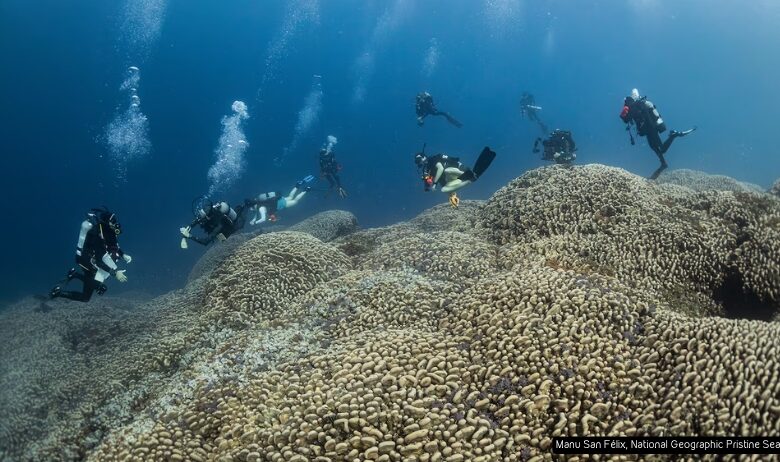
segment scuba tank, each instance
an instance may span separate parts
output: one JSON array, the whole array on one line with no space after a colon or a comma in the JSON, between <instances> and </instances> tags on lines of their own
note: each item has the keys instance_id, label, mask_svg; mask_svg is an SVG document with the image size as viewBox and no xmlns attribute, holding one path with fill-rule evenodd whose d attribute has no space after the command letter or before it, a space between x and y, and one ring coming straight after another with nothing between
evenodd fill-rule
<instances>
[{"instance_id":1,"label":"scuba tank","mask_svg":"<svg viewBox=\"0 0 780 462\"><path fill-rule=\"evenodd\" d=\"M264 201L275 198L277 196L275 192L269 192L267 193L263 193L258 196L258 200L263 201Z\"/></svg>"},{"instance_id":2,"label":"scuba tank","mask_svg":"<svg viewBox=\"0 0 780 462\"><path fill-rule=\"evenodd\" d=\"M223 201L219 203L215 206L219 211L221 213L225 216L232 222L237 218L237 214L235 210L229 206L229 204Z\"/></svg>"},{"instance_id":3,"label":"scuba tank","mask_svg":"<svg viewBox=\"0 0 780 462\"><path fill-rule=\"evenodd\" d=\"M658 111L656 107L653 103L644 98L643 103L649 115L649 121L654 122L656 129L659 134L665 132L666 128L665 124Z\"/></svg>"}]
</instances>

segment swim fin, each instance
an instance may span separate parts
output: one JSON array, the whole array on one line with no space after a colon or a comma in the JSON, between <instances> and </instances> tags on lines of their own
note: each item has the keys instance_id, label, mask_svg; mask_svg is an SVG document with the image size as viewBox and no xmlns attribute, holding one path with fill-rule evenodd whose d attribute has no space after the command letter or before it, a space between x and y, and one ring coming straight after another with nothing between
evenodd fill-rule
<instances>
[{"instance_id":1,"label":"swim fin","mask_svg":"<svg viewBox=\"0 0 780 462\"><path fill-rule=\"evenodd\" d=\"M57 285L50 290L49 295L49 299L53 299L57 297L62 293L63 289L60 285Z\"/></svg>"},{"instance_id":2,"label":"swim fin","mask_svg":"<svg viewBox=\"0 0 780 462\"><path fill-rule=\"evenodd\" d=\"M449 201L451 205L453 208L457 208L459 205L460 200L455 191L454 191L449 194Z\"/></svg>"},{"instance_id":3,"label":"swim fin","mask_svg":"<svg viewBox=\"0 0 780 462\"><path fill-rule=\"evenodd\" d=\"M463 124L457 120L447 113L445 112L440 113L445 116L445 117L448 121L450 123L458 128L462 128Z\"/></svg>"},{"instance_id":4,"label":"swim fin","mask_svg":"<svg viewBox=\"0 0 780 462\"><path fill-rule=\"evenodd\" d=\"M697 129L696 125L692 128L681 132L675 131L671 132L674 133L674 136L679 137L683 137L691 133Z\"/></svg>"},{"instance_id":5,"label":"swim fin","mask_svg":"<svg viewBox=\"0 0 780 462\"><path fill-rule=\"evenodd\" d=\"M496 157L496 153L489 148L490 147L485 147L480 154L473 168L474 175L478 178L486 171Z\"/></svg>"},{"instance_id":6,"label":"swim fin","mask_svg":"<svg viewBox=\"0 0 780 462\"><path fill-rule=\"evenodd\" d=\"M314 182L315 178L313 175L308 175L296 183L296 187L301 187L301 186L310 184Z\"/></svg>"}]
</instances>

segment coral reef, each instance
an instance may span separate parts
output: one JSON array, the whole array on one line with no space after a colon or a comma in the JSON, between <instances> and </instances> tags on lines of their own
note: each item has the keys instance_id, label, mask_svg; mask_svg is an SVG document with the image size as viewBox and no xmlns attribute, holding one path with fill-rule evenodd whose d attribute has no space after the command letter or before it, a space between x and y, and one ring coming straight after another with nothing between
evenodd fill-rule
<instances>
[{"instance_id":1,"label":"coral reef","mask_svg":"<svg viewBox=\"0 0 780 462\"><path fill-rule=\"evenodd\" d=\"M551 266L605 274L659 293L671 303L685 302L678 297L703 297L723 302L723 292L738 293L738 298L750 299L766 306L755 316L768 320L778 308L780 281L777 262L780 257L780 203L761 193L711 191L695 193L688 189L653 184L620 169L596 165L572 168L546 167L525 174L494 194L482 210L483 224L491 242L504 246L505 260L523 262L533 255L543 259ZM727 311L736 309L730 299L720 305Z\"/></svg>"},{"instance_id":2,"label":"coral reef","mask_svg":"<svg viewBox=\"0 0 780 462\"><path fill-rule=\"evenodd\" d=\"M235 253L212 273L205 285L207 295L204 301L215 323L220 324L234 322L242 324L253 323L259 320L268 322L276 318L283 307L292 299L312 289L318 284L342 275L350 266L349 259L338 250L307 234L294 232L281 232L262 235L249 241L237 249Z\"/></svg>"},{"instance_id":3,"label":"coral reef","mask_svg":"<svg viewBox=\"0 0 780 462\"><path fill-rule=\"evenodd\" d=\"M714 175L699 171L686 169L677 169L673 170L667 170L660 175L656 181L657 183L672 184L689 188L695 191L718 191L751 192L758 193L765 192L763 188L755 184L738 181L730 177L722 175Z\"/></svg>"},{"instance_id":4,"label":"coral reef","mask_svg":"<svg viewBox=\"0 0 780 462\"><path fill-rule=\"evenodd\" d=\"M775 196L780 197L780 177L779 179L775 181L768 191L771 194Z\"/></svg>"},{"instance_id":5,"label":"coral reef","mask_svg":"<svg viewBox=\"0 0 780 462\"><path fill-rule=\"evenodd\" d=\"M210 273L220 264L232 254L237 248L248 240L260 233L254 232L252 233L242 233L236 234L223 242L217 242L210 246L198 260L188 275L188 282L191 282Z\"/></svg>"},{"instance_id":6,"label":"coral reef","mask_svg":"<svg viewBox=\"0 0 780 462\"><path fill-rule=\"evenodd\" d=\"M399 291L399 285L373 286L378 290L363 301L352 299L354 314L339 314L340 335L331 335L332 343L274 370L251 374L245 382L229 381L197 390L193 398L140 433L121 435L92 454L98 460L161 458L203 460L211 459L308 461L343 460L530 460L548 453L553 435L769 434L780 431L780 384L774 378L780 367L775 360L780 325L715 318L695 321L653 304L650 297L614 282L534 264L522 270L497 273L463 293L449 309L438 310L424 300L416 301L431 318L416 319L416 312L390 326L383 304L372 304L370 300L385 299L399 311L414 307L418 289Z\"/></svg>"},{"instance_id":7,"label":"coral reef","mask_svg":"<svg viewBox=\"0 0 780 462\"><path fill-rule=\"evenodd\" d=\"M74 308L54 305L46 311L31 311L30 300L0 315L0 332L11 340L1 349L0 408L10 419L0 429L0 457L14 460L373 461L467 462L552 460L551 438L569 435L763 435L780 433L780 323L764 321L778 317L780 204L768 194L740 191L697 191L675 185L655 184L615 168L593 165L565 169L554 166L531 171L502 188L486 203L464 202L459 209L438 206L405 223L338 236L342 211L307 227L312 234L290 231L267 233L248 239L204 277L197 278L184 289L126 310L110 299Z\"/></svg>"},{"instance_id":8,"label":"coral reef","mask_svg":"<svg viewBox=\"0 0 780 462\"><path fill-rule=\"evenodd\" d=\"M404 237L440 231L457 232L469 234L478 234L478 212L483 205L483 201L464 200L456 210L447 204L442 204L425 211L408 222L400 223L391 226L361 230L337 239L332 242L349 256L356 257L356 261L360 261L360 256L374 250L384 243L388 243Z\"/></svg>"},{"instance_id":9,"label":"coral reef","mask_svg":"<svg viewBox=\"0 0 780 462\"><path fill-rule=\"evenodd\" d=\"M322 212L304 220L299 223L288 228L288 231L293 231L307 233L319 239L324 242L329 242L346 235L350 234L358 229L358 219L350 212L339 210L331 210Z\"/></svg>"},{"instance_id":10,"label":"coral reef","mask_svg":"<svg viewBox=\"0 0 780 462\"><path fill-rule=\"evenodd\" d=\"M497 249L492 245L473 236L457 232L438 231L429 233L417 233L395 239L388 239L379 247L365 257L360 264L362 268L376 270L386 270L392 268L411 268L434 279L447 280L457 285L477 278L486 276L495 271L497 264Z\"/></svg>"},{"instance_id":11,"label":"coral reef","mask_svg":"<svg viewBox=\"0 0 780 462\"><path fill-rule=\"evenodd\" d=\"M199 284L192 284L186 289L140 304L116 298L97 298L87 305L61 300L44 302L34 299L26 299L1 312L0 335L3 339L0 405L4 416L0 430L0 460L79 460L112 428L130 420L154 396L161 392L155 377L174 369L176 358L198 351L193 340L197 326L190 326L186 318L199 309L201 296Z\"/></svg>"},{"instance_id":12,"label":"coral reef","mask_svg":"<svg viewBox=\"0 0 780 462\"><path fill-rule=\"evenodd\" d=\"M338 210L333 210L319 213L288 228L289 231L296 231L310 234L324 242L329 242L337 238L351 233L358 229L357 219L352 213ZM209 247L193 267L188 277L189 282L208 274L227 258L240 246L248 240L264 232L275 232L285 230L281 227L272 225L237 234L225 241L215 243Z\"/></svg>"},{"instance_id":13,"label":"coral reef","mask_svg":"<svg viewBox=\"0 0 780 462\"><path fill-rule=\"evenodd\" d=\"M462 200L457 208L453 208L447 204L440 204L424 212L412 219L409 223L422 232L445 231L454 231L466 233L473 233L477 226L479 216L477 212L484 206L484 201L468 200Z\"/></svg>"}]
</instances>

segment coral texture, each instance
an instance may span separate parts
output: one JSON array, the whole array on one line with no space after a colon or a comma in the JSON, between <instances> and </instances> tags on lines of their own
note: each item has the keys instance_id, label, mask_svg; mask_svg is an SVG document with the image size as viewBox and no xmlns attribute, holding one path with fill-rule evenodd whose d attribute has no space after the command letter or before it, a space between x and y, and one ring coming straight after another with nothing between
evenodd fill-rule
<instances>
[{"instance_id":1,"label":"coral texture","mask_svg":"<svg viewBox=\"0 0 780 462\"><path fill-rule=\"evenodd\" d=\"M780 433L780 311L778 305L780 246L780 202L768 194L739 190L701 190L649 182L619 169L592 165L571 168L547 167L527 173L500 190L487 202L464 202L459 209L438 206L403 224L340 234L349 217L338 211L303 226L311 233L276 231L245 240L208 273L181 290L139 305L106 298L86 305L25 301L0 314L0 332L7 340L1 349L0 408L8 418L0 427L0 457L10 460L181 461L342 461L499 462L558 460L550 451L552 437L572 435L771 435Z\"/></svg>"}]
</instances>

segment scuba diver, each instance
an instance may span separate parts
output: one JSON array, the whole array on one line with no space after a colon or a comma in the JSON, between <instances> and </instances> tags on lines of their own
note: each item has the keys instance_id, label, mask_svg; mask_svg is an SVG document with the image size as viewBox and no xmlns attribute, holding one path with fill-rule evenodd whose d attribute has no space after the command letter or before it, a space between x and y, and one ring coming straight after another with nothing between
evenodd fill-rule
<instances>
[{"instance_id":1,"label":"scuba diver","mask_svg":"<svg viewBox=\"0 0 780 462\"><path fill-rule=\"evenodd\" d=\"M489 167L497 154L488 147L485 147L480 154L473 168L470 169L462 164L457 157L451 157L445 154L439 154L429 157L425 156L425 145L423 150L415 155L415 162L421 172L425 191L435 190L437 186L441 186L441 191L449 194L450 204L454 207L458 206L460 200L456 194L457 190L477 180Z\"/></svg>"},{"instance_id":2,"label":"scuba diver","mask_svg":"<svg viewBox=\"0 0 780 462\"><path fill-rule=\"evenodd\" d=\"M424 120L428 115L439 116L444 116L448 121L450 123L458 128L462 127L461 123L446 112L437 110L434 103L432 95L427 92L422 92L417 95L416 98L415 108L417 117L417 122L420 127L424 124Z\"/></svg>"},{"instance_id":3,"label":"scuba diver","mask_svg":"<svg viewBox=\"0 0 780 462\"><path fill-rule=\"evenodd\" d=\"M533 95L527 92L523 92L520 102L521 111L522 115L530 121L535 122L538 124L543 134L548 134L548 127L540 120L538 112L542 110L542 107L536 105L535 99Z\"/></svg>"},{"instance_id":4,"label":"scuba diver","mask_svg":"<svg viewBox=\"0 0 780 462\"><path fill-rule=\"evenodd\" d=\"M659 135L666 130L666 126L655 105L644 96L640 96L639 92L636 88L624 99L624 106L619 116L626 125L626 130L629 134L632 146L636 143L630 128L635 123L638 136L645 136L650 146L659 158L661 165L649 178L654 180L668 167L664 155L676 138L685 136L696 130L696 127L680 132L672 130L664 143Z\"/></svg>"},{"instance_id":5,"label":"scuba diver","mask_svg":"<svg viewBox=\"0 0 780 462\"><path fill-rule=\"evenodd\" d=\"M50 298L63 298L87 303L95 292L102 296L108 289L104 283L111 275L115 276L119 282L127 282L125 270L119 270L116 263L122 258L128 265L133 259L119 247L117 238L121 231L121 227L114 213L104 207L92 209L88 213L86 219L82 222L76 250L76 258L77 267L69 270L65 279L52 288L49 294ZM72 279L79 279L83 284L81 292L63 290Z\"/></svg>"},{"instance_id":6,"label":"scuba diver","mask_svg":"<svg viewBox=\"0 0 780 462\"><path fill-rule=\"evenodd\" d=\"M341 165L336 161L335 156L332 150L332 144L329 143L328 146L320 150L319 154L320 176L321 178L325 178L329 184L329 191L332 191L335 187L340 198L347 198L347 193L343 188L340 181L339 172L341 169Z\"/></svg>"},{"instance_id":7,"label":"scuba diver","mask_svg":"<svg viewBox=\"0 0 780 462\"><path fill-rule=\"evenodd\" d=\"M549 135L548 139L544 140L537 138L534 144L533 153L539 153L539 143L542 143L544 150L542 160L553 161L559 164L571 164L576 158L576 146L570 131L556 129Z\"/></svg>"},{"instance_id":8,"label":"scuba diver","mask_svg":"<svg viewBox=\"0 0 780 462\"><path fill-rule=\"evenodd\" d=\"M313 175L309 175L297 182L295 186L286 197L277 192L269 192L260 194L255 200L247 200L246 204L251 207L255 214L254 218L250 222L251 225L257 225L266 221L277 221L276 212L296 205L311 189L310 185L315 179Z\"/></svg>"},{"instance_id":9,"label":"scuba diver","mask_svg":"<svg viewBox=\"0 0 780 462\"><path fill-rule=\"evenodd\" d=\"M180 232L182 236L181 243L181 249L188 249L187 240L191 240L205 246L209 245L215 240L223 241L243 227L245 223L245 219L246 205L237 206L235 209L230 207L228 203L223 201L215 203L202 203L196 206L197 199L193 203L194 213L196 218L189 226L180 228ZM200 226L207 235L203 238L199 238L191 234L193 226Z\"/></svg>"}]
</instances>

